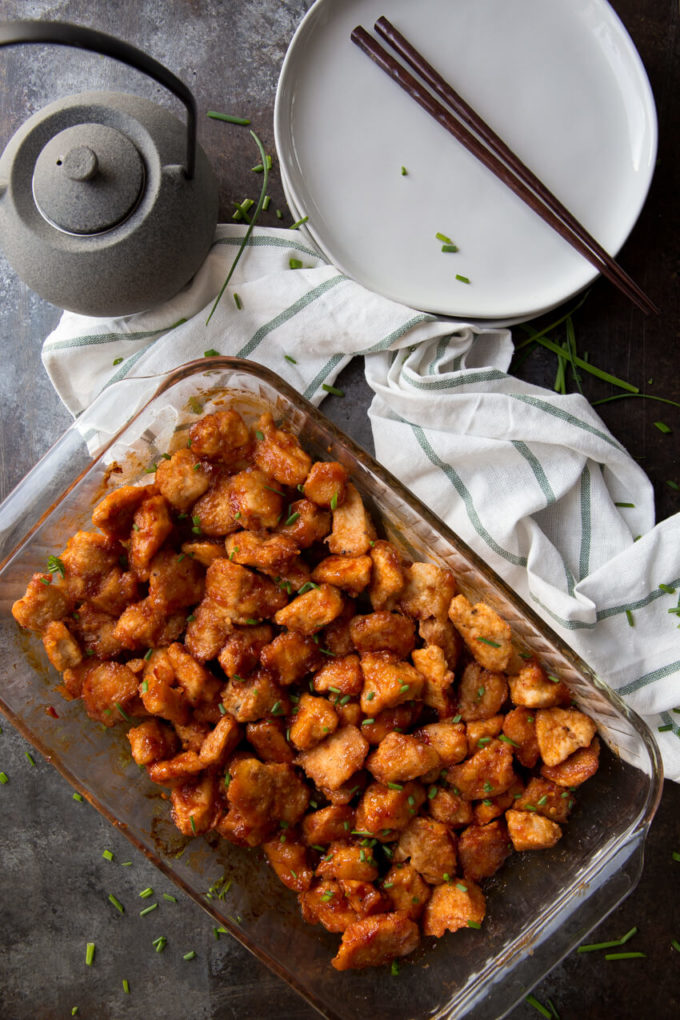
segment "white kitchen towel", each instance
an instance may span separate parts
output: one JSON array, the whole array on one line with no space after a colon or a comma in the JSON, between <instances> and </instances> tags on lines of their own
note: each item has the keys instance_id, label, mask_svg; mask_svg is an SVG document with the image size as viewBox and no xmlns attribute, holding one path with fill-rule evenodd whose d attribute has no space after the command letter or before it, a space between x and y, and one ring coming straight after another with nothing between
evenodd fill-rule
<instances>
[{"instance_id":1,"label":"white kitchen towel","mask_svg":"<svg viewBox=\"0 0 680 1020\"><path fill-rule=\"evenodd\" d=\"M317 405L352 356L365 355L366 377L375 394L370 411L377 457L484 558L512 587L644 717L660 745L667 777L680 782L680 514L654 526L653 492L648 479L580 394L562 396L507 375L514 347L508 329L487 329L426 314L375 295L341 274L318 255L301 231L254 228L227 290L209 322L208 314L243 239L245 227L221 225L204 266L183 292L159 308L116 319L95 319L66 312L44 345L43 362L64 403L75 416L115 380L166 371L211 351L243 357L268 365ZM121 419L109 422L113 432L126 416L121 407Z\"/></svg>"}]
</instances>

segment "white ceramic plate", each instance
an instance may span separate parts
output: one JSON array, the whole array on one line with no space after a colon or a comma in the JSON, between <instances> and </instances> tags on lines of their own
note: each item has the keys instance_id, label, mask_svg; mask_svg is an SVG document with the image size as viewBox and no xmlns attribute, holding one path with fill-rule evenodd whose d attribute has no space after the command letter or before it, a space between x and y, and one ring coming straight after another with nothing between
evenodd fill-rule
<instances>
[{"instance_id":1,"label":"white ceramic plate","mask_svg":"<svg viewBox=\"0 0 680 1020\"><path fill-rule=\"evenodd\" d=\"M632 229L647 195L656 159L657 129L654 100L641 60L620 20L603 0L317 0L301 23L291 43L280 75L275 108L275 137L286 195L292 207L309 217L307 229L319 248L338 268L374 291L424 310L462 318L527 319L561 303L590 283L597 272L444 130L351 42L351 30L360 23L370 32L379 15L387 16L495 129L600 242L615 255ZM443 232L460 247L456 254L443 254L434 234ZM470 278L469 285L456 280L456 273Z\"/></svg>"}]
</instances>

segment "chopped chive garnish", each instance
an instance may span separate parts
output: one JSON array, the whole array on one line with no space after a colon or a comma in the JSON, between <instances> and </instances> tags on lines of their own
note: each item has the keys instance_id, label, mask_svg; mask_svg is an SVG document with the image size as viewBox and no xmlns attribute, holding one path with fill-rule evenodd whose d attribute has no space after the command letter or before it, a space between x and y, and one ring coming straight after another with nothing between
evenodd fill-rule
<instances>
[{"instance_id":1,"label":"chopped chive garnish","mask_svg":"<svg viewBox=\"0 0 680 1020\"><path fill-rule=\"evenodd\" d=\"M120 902L113 894L109 894L108 899L111 903L121 914L124 913L124 907Z\"/></svg>"},{"instance_id":2,"label":"chopped chive garnish","mask_svg":"<svg viewBox=\"0 0 680 1020\"><path fill-rule=\"evenodd\" d=\"M289 516L285 522L286 527L287 526L291 525L300 518L300 512L294 512Z\"/></svg>"},{"instance_id":3,"label":"chopped chive garnish","mask_svg":"<svg viewBox=\"0 0 680 1020\"><path fill-rule=\"evenodd\" d=\"M9 781L9 779L7 775L3 770L1 773L0 771L0 782L2 785L6 785Z\"/></svg>"},{"instance_id":4,"label":"chopped chive garnish","mask_svg":"<svg viewBox=\"0 0 680 1020\"><path fill-rule=\"evenodd\" d=\"M149 648L145 654L143 658L147 661L150 659L153 652L153 648Z\"/></svg>"},{"instance_id":5,"label":"chopped chive garnish","mask_svg":"<svg viewBox=\"0 0 680 1020\"><path fill-rule=\"evenodd\" d=\"M190 822L192 831L195 836L197 831L196 826L195 821L193 815L190 815Z\"/></svg>"},{"instance_id":6,"label":"chopped chive garnish","mask_svg":"<svg viewBox=\"0 0 680 1020\"><path fill-rule=\"evenodd\" d=\"M225 280L213 304L205 324L209 322L217 307L243 253L248 242L253 229L261 211L268 184L268 170L266 156L262 143L257 135L251 129L250 133L258 148L264 168L261 191L254 211Z\"/></svg>"},{"instance_id":7,"label":"chopped chive garnish","mask_svg":"<svg viewBox=\"0 0 680 1020\"><path fill-rule=\"evenodd\" d=\"M139 893L139 898L147 898L153 895L153 890L151 887L147 887Z\"/></svg>"},{"instance_id":8,"label":"chopped chive garnish","mask_svg":"<svg viewBox=\"0 0 680 1020\"><path fill-rule=\"evenodd\" d=\"M509 744L515 747L521 746L515 741L511 738L504 734L500 734L498 738L499 740Z\"/></svg>"},{"instance_id":9,"label":"chopped chive garnish","mask_svg":"<svg viewBox=\"0 0 680 1020\"><path fill-rule=\"evenodd\" d=\"M114 859L114 855L112 851L105 849L102 853L102 857L107 860L111 861Z\"/></svg>"},{"instance_id":10,"label":"chopped chive garnish","mask_svg":"<svg viewBox=\"0 0 680 1020\"><path fill-rule=\"evenodd\" d=\"M285 353L284 357L286 360L293 364L297 364L297 360L293 357Z\"/></svg>"},{"instance_id":11,"label":"chopped chive garnish","mask_svg":"<svg viewBox=\"0 0 680 1020\"><path fill-rule=\"evenodd\" d=\"M619 501L615 502L615 506L621 508L635 508L635 504L628 502L617 502Z\"/></svg>"},{"instance_id":12,"label":"chopped chive garnish","mask_svg":"<svg viewBox=\"0 0 680 1020\"><path fill-rule=\"evenodd\" d=\"M673 727L673 723L669 723L657 727L659 733L660 732L666 732L671 731Z\"/></svg>"},{"instance_id":13,"label":"chopped chive garnish","mask_svg":"<svg viewBox=\"0 0 680 1020\"><path fill-rule=\"evenodd\" d=\"M467 922L467 926L471 928L477 929L481 929L481 923L473 920L468 919Z\"/></svg>"},{"instance_id":14,"label":"chopped chive garnish","mask_svg":"<svg viewBox=\"0 0 680 1020\"><path fill-rule=\"evenodd\" d=\"M154 940L152 944L153 944L156 952L159 953L163 951L167 943L167 939L165 936L161 936Z\"/></svg>"},{"instance_id":15,"label":"chopped chive garnish","mask_svg":"<svg viewBox=\"0 0 680 1020\"><path fill-rule=\"evenodd\" d=\"M459 281L469 285L471 281L469 278L461 274L456 274L455 278Z\"/></svg>"},{"instance_id":16,"label":"chopped chive garnish","mask_svg":"<svg viewBox=\"0 0 680 1020\"><path fill-rule=\"evenodd\" d=\"M129 983L127 979L123 979L122 982L123 990L125 994L129 994L130 990Z\"/></svg>"},{"instance_id":17,"label":"chopped chive garnish","mask_svg":"<svg viewBox=\"0 0 680 1020\"><path fill-rule=\"evenodd\" d=\"M267 210L269 206L271 201L271 197L270 195L266 195L263 200L262 207L263 211Z\"/></svg>"},{"instance_id":18,"label":"chopped chive garnish","mask_svg":"<svg viewBox=\"0 0 680 1020\"><path fill-rule=\"evenodd\" d=\"M680 942L676 939L672 939L671 944L672 948L675 949L676 952L680 953Z\"/></svg>"},{"instance_id":19,"label":"chopped chive garnish","mask_svg":"<svg viewBox=\"0 0 680 1020\"><path fill-rule=\"evenodd\" d=\"M676 851L672 851L672 859L676 862L680 862L680 852Z\"/></svg>"},{"instance_id":20,"label":"chopped chive garnish","mask_svg":"<svg viewBox=\"0 0 680 1020\"><path fill-rule=\"evenodd\" d=\"M543 1005L533 994L531 994L525 997L525 1002L535 1009L547 1020L554 1020L553 1015L548 1008Z\"/></svg>"},{"instance_id":21,"label":"chopped chive garnish","mask_svg":"<svg viewBox=\"0 0 680 1020\"><path fill-rule=\"evenodd\" d=\"M658 430L664 434L670 434L672 429L668 426L662 421L655 421L653 424Z\"/></svg>"},{"instance_id":22,"label":"chopped chive garnish","mask_svg":"<svg viewBox=\"0 0 680 1020\"><path fill-rule=\"evenodd\" d=\"M289 260L289 268L292 270L300 269L303 268L303 264L301 260L297 258L291 257Z\"/></svg>"},{"instance_id":23,"label":"chopped chive garnish","mask_svg":"<svg viewBox=\"0 0 680 1020\"><path fill-rule=\"evenodd\" d=\"M65 575L65 569L62 560L54 555L50 555L47 559L47 564L48 570L52 573L60 573L63 579Z\"/></svg>"},{"instance_id":24,"label":"chopped chive garnish","mask_svg":"<svg viewBox=\"0 0 680 1020\"><path fill-rule=\"evenodd\" d=\"M500 647L500 644L485 637L477 636L476 640L487 645L491 647L498 648Z\"/></svg>"},{"instance_id":25,"label":"chopped chive garnish","mask_svg":"<svg viewBox=\"0 0 680 1020\"><path fill-rule=\"evenodd\" d=\"M400 172L402 176L404 176L408 175L408 171L406 167L402 165L400 169Z\"/></svg>"},{"instance_id":26,"label":"chopped chive garnish","mask_svg":"<svg viewBox=\"0 0 680 1020\"><path fill-rule=\"evenodd\" d=\"M680 485L676 482L672 480L667 480L666 484L671 488L676 491L680 491Z\"/></svg>"},{"instance_id":27,"label":"chopped chive garnish","mask_svg":"<svg viewBox=\"0 0 680 1020\"><path fill-rule=\"evenodd\" d=\"M399 791L403 790L403 785L399 783L393 782L388 782L386 786L390 789Z\"/></svg>"},{"instance_id":28,"label":"chopped chive garnish","mask_svg":"<svg viewBox=\"0 0 680 1020\"><path fill-rule=\"evenodd\" d=\"M633 951L635 952L609 953L605 954L605 960L617 960L639 958L645 958L647 954L637 951Z\"/></svg>"},{"instance_id":29,"label":"chopped chive garnish","mask_svg":"<svg viewBox=\"0 0 680 1020\"><path fill-rule=\"evenodd\" d=\"M328 384L323 383L321 388L330 394L340 397L344 397L344 392L343 390Z\"/></svg>"},{"instance_id":30,"label":"chopped chive garnish","mask_svg":"<svg viewBox=\"0 0 680 1020\"><path fill-rule=\"evenodd\" d=\"M398 976L400 970L399 965L397 960L392 960L390 967L390 972L392 976Z\"/></svg>"},{"instance_id":31,"label":"chopped chive garnish","mask_svg":"<svg viewBox=\"0 0 680 1020\"><path fill-rule=\"evenodd\" d=\"M132 865L132 861L127 861L125 862L121 862L121 866L125 867L130 866Z\"/></svg>"},{"instance_id":32,"label":"chopped chive garnish","mask_svg":"<svg viewBox=\"0 0 680 1020\"><path fill-rule=\"evenodd\" d=\"M131 721L130 717L124 711L119 702L113 702L116 708L120 714L127 722Z\"/></svg>"},{"instance_id":33,"label":"chopped chive garnish","mask_svg":"<svg viewBox=\"0 0 680 1020\"><path fill-rule=\"evenodd\" d=\"M335 491L332 496L330 502L330 508L333 512L337 509L338 495L337 491Z\"/></svg>"},{"instance_id":34,"label":"chopped chive garnish","mask_svg":"<svg viewBox=\"0 0 680 1020\"><path fill-rule=\"evenodd\" d=\"M207 111L207 116L212 119L223 121L232 124L243 126L248 126L250 123L250 119L218 112L214 111Z\"/></svg>"},{"instance_id":35,"label":"chopped chive garnish","mask_svg":"<svg viewBox=\"0 0 680 1020\"><path fill-rule=\"evenodd\" d=\"M289 229L293 230L297 229L308 221L309 217L306 215L294 222Z\"/></svg>"},{"instance_id":36,"label":"chopped chive garnish","mask_svg":"<svg viewBox=\"0 0 680 1020\"><path fill-rule=\"evenodd\" d=\"M25 756L31 766L35 766L35 761L29 751L25 751Z\"/></svg>"},{"instance_id":37,"label":"chopped chive garnish","mask_svg":"<svg viewBox=\"0 0 680 1020\"><path fill-rule=\"evenodd\" d=\"M91 966L93 962L95 953L95 943L88 942L86 945L86 954L85 961L87 966Z\"/></svg>"},{"instance_id":38,"label":"chopped chive garnish","mask_svg":"<svg viewBox=\"0 0 680 1020\"><path fill-rule=\"evenodd\" d=\"M676 590L675 588L669 585L661 583L658 586L660 590L668 594L674 594Z\"/></svg>"},{"instance_id":39,"label":"chopped chive garnish","mask_svg":"<svg viewBox=\"0 0 680 1020\"><path fill-rule=\"evenodd\" d=\"M233 298L234 302L237 308L237 309L241 310L243 306L242 303L241 299L238 293L234 291Z\"/></svg>"},{"instance_id":40,"label":"chopped chive garnish","mask_svg":"<svg viewBox=\"0 0 680 1020\"><path fill-rule=\"evenodd\" d=\"M183 959L188 961L194 959L196 956L196 952L192 950L183 955Z\"/></svg>"},{"instance_id":41,"label":"chopped chive garnish","mask_svg":"<svg viewBox=\"0 0 680 1020\"><path fill-rule=\"evenodd\" d=\"M363 720L361 725L364 726L371 725L375 723L375 719L373 718L368 718Z\"/></svg>"},{"instance_id":42,"label":"chopped chive garnish","mask_svg":"<svg viewBox=\"0 0 680 1020\"><path fill-rule=\"evenodd\" d=\"M283 213L281 210L277 208L276 211L276 215L277 219L283 219Z\"/></svg>"},{"instance_id":43,"label":"chopped chive garnish","mask_svg":"<svg viewBox=\"0 0 680 1020\"><path fill-rule=\"evenodd\" d=\"M139 916L144 916L157 909L159 903L154 903L140 911Z\"/></svg>"},{"instance_id":44,"label":"chopped chive garnish","mask_svg":"<svg viewBox=\"0 0 680 1020\"><path fill-rule=\"evenodd\" d=\"M468 888L465 884L461 883L456 883L456 887L462 891L467 893L468 889Z\"/></svg>"},{"instance_id":45,"label":"chopped chive garnish","mask_svg":"<svg viewBox=\"0 0 680 1020\"><path fill-rule=\"evenodd\" d=\"M577 948L577 952L582 953L602 950L603 949L615 948L625 944L636 934L638 930L636 926L628 931L625 935L618 939L598 943L581 945Z\"/></svg>"},{"instance_id":46,"label":"chopped chive garnish","mask_svg":"<svg viewBox=\"0 0 680 1020\"><path fill-rule=\"evenodd\" d=\"M428 795L427 795L430 800L434 799L437 795L439 791L437 786L433 786L429 788Z\"/></svg>"},{"instance_id":47,"label":"chopped chive garnish","mask_svg":"<svg viewBox=\"0 0 680 1020\"><path fill-rule=\"evenodd\" d=\"M459 251L459 247L452 243L446 243L441 245L441 251L445 253L454 253Z\"/></svg>"},{"instance_id":48,"label":"chopped chive garnish","mask_svg":"<svg viewBox=\"0 0 680 1020\"><path fill-rule=\"evenodd\" d=\"M452 240L446 235L442 233L438 232L435 234L435 238L440 241L447 244L453 244Z\"/></svg>"},{"instance_id":49,"label":"chopped chive garnish","mask_svg":"<svg viewBox=\"0 0 680 1020\"><path fill-rule=\"evenodd\" d=\"M83 798L81 794L76 792L72 794L72 796L75 801L82 802Z\"/></svg>"}]
</instances>

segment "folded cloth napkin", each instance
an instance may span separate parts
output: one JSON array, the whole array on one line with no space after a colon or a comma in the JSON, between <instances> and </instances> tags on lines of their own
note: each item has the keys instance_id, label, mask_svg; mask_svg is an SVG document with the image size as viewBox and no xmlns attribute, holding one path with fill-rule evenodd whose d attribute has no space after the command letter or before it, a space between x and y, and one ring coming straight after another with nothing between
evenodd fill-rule
<instances>
[{"instance_id":1,"label":"folded cloth napkin","mask_svg":"<svg viewBox=\"0 0 680 1020\"><path fill-rule=\"evenodd\" d=\"M43 363L65 405L75 416L115 380L166 371L212 350L265 363L316 405L353 355L365 356L366 378L375 395L369 411L377 457L487 561L647 721L661 747L666 776L680 782L680 614L680 514L654 526L653 490L647 478L580 394L559 395L507 375L513 349L510 332L434 317L375 295L328 265L299 231L255 228L218 307L206 325L210 309L244 238L244 227L221 225L205 264L184 291L161 307L115 319L95 319L66 312L43 346Z\"/></svg>"}]
</instances>

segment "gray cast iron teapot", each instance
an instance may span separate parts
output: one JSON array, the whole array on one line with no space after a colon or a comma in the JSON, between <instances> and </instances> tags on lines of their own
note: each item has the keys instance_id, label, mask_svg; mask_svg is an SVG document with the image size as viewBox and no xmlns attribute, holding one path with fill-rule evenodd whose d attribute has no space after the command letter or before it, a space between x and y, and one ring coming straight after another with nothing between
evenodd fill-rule
<instances>
[{"instance_id":1,"label":"gray cast iron teapot","mask_svg":"<svg viewBox=\"0 0 680 1020\"><path fill-rule=\"evenodd\" d=\"M33 115L14 135L0 158L0 245L11 265L28 286L53 305L88 315L124 315L147 308L172 297L191 279L205 257L211 244L218 213L217 181L196 136L196 103L190 90L177 77L142 51L101 32L70 24L33 21L0 23L0 46L28 43L52 43L74 46L110 56L146 73L175 94L186 105L186 126L164 108L144 98L113 92L89 92L61 99Z\"/></svg>"}]
</instances>

